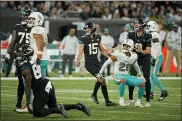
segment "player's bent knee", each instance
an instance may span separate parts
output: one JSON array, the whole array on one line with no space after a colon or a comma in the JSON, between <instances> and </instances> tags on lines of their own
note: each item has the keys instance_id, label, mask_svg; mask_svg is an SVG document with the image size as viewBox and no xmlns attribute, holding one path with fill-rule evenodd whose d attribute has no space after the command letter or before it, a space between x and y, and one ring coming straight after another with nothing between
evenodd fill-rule
<instances>
[{"instance_id":1,"label":"player's bent knee","mask_svg":"<svg viewBox=\"0 0 182 121\"><path fill-rule=\"evenodd\" d=\"M145 82L144 82L140 84L139 83L139 87L145 87Z\"/></svg>"},{"instance_id":2,"label":"player's bent knee","mask_svg":"<svg viewBox=\"0 0 182 121\"><path fill-rule=\"evenodd\" d=\"M43 117L42 113L41 112L37 110L38 111L33 111L33 116L36 117Z\"/></svg>"},{"instance_id":3,"label":"player's bent knee","mask_svg":"<svg viewBox=\"0 0 182 121\"><path fill-rule=\"evenodd\" d=\"M124 78L120 80L120 82L125 84L126 82L126 78L125 80Z\"/></svg>"}]
</instances>

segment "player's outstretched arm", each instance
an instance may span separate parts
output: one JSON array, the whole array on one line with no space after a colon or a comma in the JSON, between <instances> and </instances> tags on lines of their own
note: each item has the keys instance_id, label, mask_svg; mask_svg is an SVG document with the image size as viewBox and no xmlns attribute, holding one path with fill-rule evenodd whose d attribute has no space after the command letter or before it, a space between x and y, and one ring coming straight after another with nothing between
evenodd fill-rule
<instances>
[{"instance_id":1,"label":"player's outstretched arm","mask_svg":"<svg viewBox=\"0 0 182 121\"><path fill-rule=\"evenodd\" d=\"M5 56L5 62L8 63L9 63L10 57L11 52L12 53L14 46L15 48L16 40L17 37L16 36L16 31L14 30L12 34L12 38L7 50L7 52Z\"/></svg>"},{"instance_id":2,"label":"player's outstretched arm","mask_svg":"<svg viewBox=\"0 0 182 121\"><path fill-rule=\"evenodd\" d=\"M100 70L96 77L98 78L98 79L102 77L102 74L107 67L107 66L116 61L117 61L117 57L113 55L114 56L112 56L109 58L108 59L103 65Z\"/></svg>"},{"instance_id":3,"label":"player's outstretched arm","mask_svg":"<svg viewBox=\"0 0 182 121\"><path fill-rule=\"evenodd\" d=\"M76 65L77 67L80 66L80 61L82 58L84 46L84 44L79 44L77 57L76 58Z\"/></svg>"},{"instance_id":4,"label":"player's outstretched arm","mask_svg":"<svg viewBox=\"0 0 182 121\"><path fill-rule=\"evenodd\" d=\"M141 70L137 62L137 60L133 65L135 69L139 75L142 79L142 80L146 81L141 72Z\"/></svg>"},{"instance_id":5,"label":"player's outstretched arm","mask_svg":"<svg viewBox=\"0 0 182 121\"><path fill-rule=\"evenodd\" d=\"M100 42L99 44L99 48L101 52L105 57L109 58L109 54L108 53L104 48L103 44Z\"/></svg>"},{"instance_id":6,"label":"player's outstretched arm","mask_svg":"<svg viewBox=\"0 0 182 121\"><path fill-rule=\"evenodd\" d=\"M41 60L40 59L42 58L44 45L44 40L43 35L39 34L34 34L33 36L35 40L37 47L38 52L37 53L37 59Z\"/></svg>"}]
</instances>

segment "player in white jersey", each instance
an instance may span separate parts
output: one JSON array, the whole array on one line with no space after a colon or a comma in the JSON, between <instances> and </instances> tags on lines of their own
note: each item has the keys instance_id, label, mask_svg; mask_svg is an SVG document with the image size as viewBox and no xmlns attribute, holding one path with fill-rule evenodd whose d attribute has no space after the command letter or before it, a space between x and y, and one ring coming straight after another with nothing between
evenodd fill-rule
<instances>
[{"instance_id":1,"label":"player in white jersey","mask_svg":"<svg viewBox=\"0 0 182 121\"><path fill-rule=\"evenodd\" d=\"M119 84L119 91L120 97L119 104L122 106L126 106L125 102L124 104L124 100L123 96L124 96L125 85L133 86L137 86L139 87L138 94L138 98L135 104L135 106L139 107L143 107L143 105L141 103L141 99L144 93L145 85L145 79L142 74L140 70L140 68L137 62L138 57L136 53L131 51L134 47L134 43L133 40L129 39L126 39L122 44L122 49L118 51L115 51L110 58L106 61L97 75L97 78L102 78L102 74L105 69L106 69L108 65L114 62L115 62L114 71L114 81L118 86ZM141 77L138 77L130 75L129 76L129 72L130 66L133 64L136 70Z\"/></svg>"},{"instance_id":2,"label":"player in white jersey","mask_svg":"<svg viewBox=\"0 0 182 121\"><path fill-rule=\"evenodd\" d=\"M157 75L159 71L161 66L164 59L161 48L162 48L161 45L162 45L160 41L158 40L160 40L160 36L157 31L158 31L158 24L154 21L149 21L147 24L146 30L144 30L148 33L151 33L152 34L151 51L152 58L151 61L151 68L150 72L151 82L151 95L150 97L152 100L154 95L153 95L155 83L158 86L161 91L161 95L158 100L159 101L163 100L164 98L168 96L168 95L167 91L166 91L161 83L161 82L157 76Z\"/></svg>"},{"instance_id":3,"label":"player in white jersey","mask_svg":"<svg viewBox=\"0 0 182 121\"><path fill-rule=\"evenodd\" d=\"M42 77L46 78L46 72L48 64L49 56L48 57L47 46L48 42L47 33L45 29L45 28L42 27L42 25L44 21L44 16L39 12L35 12L31 14L28 19L28 25L29 27L33 27L31 31L31 38L30 43L32 47L34 50L34 54L32 60L34 61L41 66Z\"/></svg>"}]
</instances>

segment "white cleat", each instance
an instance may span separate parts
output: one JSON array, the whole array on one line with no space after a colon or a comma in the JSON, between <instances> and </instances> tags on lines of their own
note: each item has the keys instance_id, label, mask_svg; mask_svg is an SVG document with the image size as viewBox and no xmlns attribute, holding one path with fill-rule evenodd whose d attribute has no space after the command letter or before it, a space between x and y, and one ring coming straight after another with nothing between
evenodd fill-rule
<instances>
[{"instance_id":1,"label":"white cleat","mask_svg":"<svg viewBox=\"0 0 182 121\"><path fill-rule=\"evenodd\" d=\"M125 105L128 106L133 104L134 102L134 100L128 100Z\"/></svg>"},{"instance_id":2,"label":"white cleat","mask_svg":"<svg viewBox=\"0 0 182 121\"><path fill-rule=\"evenodd\" d=\"M61 73L60 77L64 77L63 73L62 75Z\"/></svg>"},{"instance_id":3,"label":"white cleat","mask_svg":"<svg viewBox=\"0 0 182 121\"><path fill-rule=\"evenodd\" d=\"M16 112L23 113L28 113L29 112L27 108L28 107L23 107L25 108L17 109L16 108Z\"/></svg>"},{"instance_id":4,"label":"white cleat","mask_svg":"<svg viewBox=\"0 0 182 121\"><path fill-rule=\"evenodd\" d=\"M140 103L142 102L136 101L135 106L138 107L142 107L140 108L145 107Z\"/></svg>"},{"instance_id":5,"label":"white cleat","mask_svg":"<svg viewBox=\"0 0 182 121\"><path fill-rule=\"evenodd\" d=\"M124 102L119 102L120 106L122 107L126 106Z\"/></svg>"},{"instance_id":6,"label":"white cleat","mask_svg":"<svg viewBox=\"0 0 182 121\"><path fill-rule=\"evenodd\" d=\"M150 102L146 102L145 107L150 107Z\"/></svg>"}]
</instances>

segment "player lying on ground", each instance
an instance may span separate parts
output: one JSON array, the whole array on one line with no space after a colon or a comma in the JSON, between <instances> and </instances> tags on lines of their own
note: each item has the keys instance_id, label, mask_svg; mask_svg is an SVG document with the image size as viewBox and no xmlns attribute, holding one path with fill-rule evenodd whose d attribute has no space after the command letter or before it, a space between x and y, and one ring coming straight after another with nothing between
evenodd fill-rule
<instances>
[{"instance_id":1,"label":"player lying on ground","mask_svg":"<svg viewBox=\"0 0 182 121\"><path fill-rule=\"evenodd\" d=\"M31 32L31 36L30 43L35 52L33 56L33 59L35 59L37 64L39 64L41 66L41 70L43 78L47 77L46 76L46 73L48 64L49 56L47 50L48 39L46 29L42 27L44 20L44 15L43 17L42 13L38 12L33 12L28 18L28 24L26 24L30 27L32 27Z\"/></svg>"},{"instance_id":2,"label":"player lying on ground","mask_svg":"<svg viewBox=\"0 0 182 121\"><path fill-rule=\"evenodd\" d=\"M40 66L31 59L30 60L29 55L33 55L33 51L33 49L29 46L26 47L26 49L25 49L18 54L18 64L24 67L24 68L21 69L21 71L28 68L30 70L31 70L32 79L30 80L26 80L27 85L26 90L28 90L32 89L33 91L34 98L33 101L33 105L31 105L28 101L26 105L27 105L29 112L33 114L33 116L38 117L43 117L52 114L62 114L66 119L68 116L68 114L66 110L69 110L74 109L82 111L89 116L91 115L90 109L84 104L80 102L76 104L57 104L55 93L55 90L53 85L50 81L49 79L43 78L42 77ZM26 95L28 95L28 91L26 91ZM49 108L45 108L45 105L49 106L47 107ZM31 50L32 51L27 51L27 50ZM31 52L32 52L32 53L28 53Z\"/></svg>"},{"instance_id":3,"label":"player lying on ground","mask_svg":"<svg viewBox=\"0 0 182 121\"><path fill-rule=\"evenodd\" d=\"M135 106L139 107L143 107L142 103L141 105L141 100L144 93L145 85L145 79L141 73L139 66L137 62L137 58L138 58L137 54L134 52L132 52L133 47L134 49L134 44L133 40L129 39L127 39L123 42L121 50L120 50L116 52L116 50L112 55L104 64L101 68L101 69L97 75L98 80L99 79L103 77L102 75L103 71L107 68L108 65L114 62L115 62L114 69L114 81L118 86L119 84L119 90L120 98L119 102L120 106L126 106L124 102L124 98L123 97L124 95L125 85L133 86L137 86L139 87L138 94L138 98L135 104ZM132 64L133 64L136 70L141 77L137 77L135 76L129 75L129 69Z\"/></svg>"},{"instance_id":4,"label":"player lying on ground","mask_svg":"<svg viewBox=\"0 0 182 121\"><path fill-rule=\"evenodd\" d=\"M85 57L85 67L89 73L91 73L95 78L99 71L101 66L99 61L98 60L97 56L98 54L98 48L102 52L104 56L109 57L108 53L106 52L101 42L101 36L97 34L95 34L96 28L95 24L93 22L89 22L85 24L84 29L84 30L86 34L79 39L79 49L77 57L76 62L77 67L80 66L80 62L82 58L83 53L84 51ZM105 105L108 106L113 106L118 105L109 100L109 98L106 83L105 85L105 80L104 78L100 79L102 78L98 79L97 78L93 92L91 96L91 99L92 97L94 103L99 104L98 98L97 97L97 93L100 87L101 87L102 93L105 99Z\"/></svg>"},{"instance_id":5,"label":"player lying on ground","mask_svg":"<svg viewBox=\"0 0 182 121\"><path fill-rule=\"evenodd\" d=\"M151 33L152 34L152 38L151 45L152 43L151 50L151 56L152 54L151 63L151 68L150 72L151 82L151 93L150 98L153 99L154 93L153 95L155 85L157 85L161 92L161 96L158 99L158 101L160 101L164 99L164 98L168 96L168 94L166 90L164 88L161 82L157 76L157 75L159 72L161 66L164 59L161 48L163 47L161 47L162 43L158 40L160 40L160 36L157 31L158 31L158 24L154 21L149 21L147 24L146 30L144 30L148 33Z\"/></svg>"},{"instance_id":6,"label":"player lying on ground","mask_svg":"<svg viewBox=\"0 0 182 121\"><path fill-rule=\"evenodd\" d=\"M14 53L14 51L18 52L20 48L24 45L29 45L30 43L30 34L31 28L27 26L27 19L28 17L33 11L29 9L26 9L21 15L21 24L19 24L15 25L12 35L12 38L7 50L7 55L6 53L5 59L6 63L9 63L12 59L12 55L15 55L16 57L16 53ZM18 65L17 60L19 58L16 58L16 67L19 83L18 82L17 97L17 102L16 106L15 111L19 112L22 107L22 100L24 92L25 91L30 91L28 90L24 90L24 84L23 77L26 80L31 80L31 71L27 69L22 70L24 71L19 71L23 68L25 67ZM27 101L30 102L31 102L31 94L30 92L26 92L29 94L26 98ZM25 109L20 111L27 112L28 112L27 108L23 108ZM26 84L25 85L26 87Z\"/></svg>"}]
</instances>

